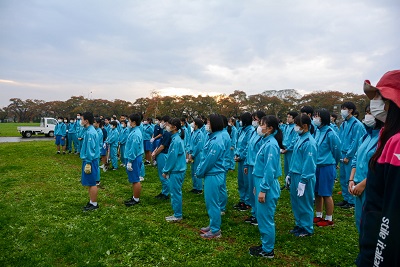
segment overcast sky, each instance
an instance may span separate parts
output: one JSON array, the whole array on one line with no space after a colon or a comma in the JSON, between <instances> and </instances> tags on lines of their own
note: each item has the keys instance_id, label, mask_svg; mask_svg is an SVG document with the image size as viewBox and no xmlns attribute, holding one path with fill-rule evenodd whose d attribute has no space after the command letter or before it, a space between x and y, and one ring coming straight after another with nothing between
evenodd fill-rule
<instances>
[{"instance_id":1,"label":"overcast sky","mask_svg":"<svg viewBox=\"0 0 400 267\"><path fill-rule=\"evenodd\" d=\"M362 82L369 78L374 85L387 70L400 69L400 0L350 0L320 1L312 0L294 1L278 0L242 1L236 0L196 1L128 0L124 1L48 0L0 0L0 107L8 106L10 98L53 100L68 100L73 94L93 98L134 100L140 97L148 97L153 89L164 95L231 93L235 90L244 90L248 95L260 93L264 91L294 88L304 93L320 90L335 90L362 94Z\"/></svg>"}]
</instances>

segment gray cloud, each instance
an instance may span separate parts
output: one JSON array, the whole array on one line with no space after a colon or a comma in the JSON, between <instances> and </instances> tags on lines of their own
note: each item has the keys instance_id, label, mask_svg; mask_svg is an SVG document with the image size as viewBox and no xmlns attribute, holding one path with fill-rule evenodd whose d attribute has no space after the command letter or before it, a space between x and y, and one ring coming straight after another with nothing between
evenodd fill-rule
<instances>
[{"instance_id":1,"label":"gray cloud","mask_svg":"<svg viewBox=\"0 0 400 267\"><path fill-rule=\"evenodd\" d=\"M0 80L10 80L14 83L0 81L0 106L7 106L9 98L14 97L50 100L65 100L74 95L81 95L107 99L124 98L131 101L137 98L149 96L151 90L168 90L176 94L183 87L185 92L202 93L213 92L230 93L237 89L243 90L250 94L258 93L270 89L296 88L305 92L316 90L338 90L362 93L361 84L368 77L374 84L385 71L398 68L400 39L397 29L399 24L400 4L396 1L350 1L341 0L333 2L305 1L147 1L22 1L3 0L0 4Z\"/></svg>"}]
</instances>

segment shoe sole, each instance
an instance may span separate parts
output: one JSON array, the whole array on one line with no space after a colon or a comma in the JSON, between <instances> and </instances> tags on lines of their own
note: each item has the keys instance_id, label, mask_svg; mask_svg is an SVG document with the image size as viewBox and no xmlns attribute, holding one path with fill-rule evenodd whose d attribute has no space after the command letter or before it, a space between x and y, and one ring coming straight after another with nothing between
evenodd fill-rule
<instances>
[{"instance_id":1,"label":"shoe sole","mask_svg":"<svg viewBox=\"0 0 400 267\"><path fill-rule=\"evenodd\" d=\"M222 237L221 233L220 235L211 237L207 237L201 236L201 238L208 240L214 239L218 239Z\"/></svg>"}]
</instances>

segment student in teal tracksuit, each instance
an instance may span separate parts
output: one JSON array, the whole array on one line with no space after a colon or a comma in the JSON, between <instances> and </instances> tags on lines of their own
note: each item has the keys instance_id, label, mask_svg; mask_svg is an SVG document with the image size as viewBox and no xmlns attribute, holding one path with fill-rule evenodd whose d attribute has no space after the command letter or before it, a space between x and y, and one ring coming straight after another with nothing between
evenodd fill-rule
<instances>
[{"instance_id":1,"label":"student in teal tracksuit","mask_svg":"<svg viewBox=\"0 0 400 267\"><path fill-rule=\"evenodd\" d=\"M143 163L142 161L144 152L143 141L142 133L139 127L141 123L141 116L138 114L133 114L129 116L129 122L131 129L127 139L125 150L126 166L126 171L128 176L128 180L132 185L133 196L125 202L125 206L130 207L136 205L140 203L141 186L140 179L140 174Z\"/></svg>"},{"instance_id":2,"label":"student in teal tracksuit","mask_svg":"<svg viewBox=\"0 0 400 267\"><path fill-rule=\"evenodd\" d=\"M330 122L330 127L335 131L338 136L339 134L339 129L336 123L337 117L337 115L332 113L330 118L331 124Z\"/></svg>"},{"instance_id":3,"label":"student in teal tracksuit","mask_svg":"<svg viewBox=\"0 0 400 267\"><path fill-rule=\"evenodd\" d=\"M255 129L252 125L252 115L248 112L244 112L241 116L242 127L240 128L238 136L237 144L235 152L235 161L238 162L238 179L239 203L234 206L234 208L239 209L243 211L250 209L249 197L248 192L248 178L246 174L244 174L245 163L247 151L248 142L251 136Z\"/></svg>"},{"instance_id":4,"label":"student in teal tracksuit","mask_svg":"<svg viewBox=\"0 0 400 267\"><path fill-rule=\"evenodd\" d=\"M256 132L258 131L253 131L248 143L246 156L244 172L248 177L249 185L248 187L249 203L252 208L251 212L251 216L246 219L245 218L245 222L253 225L257 225L256 212L256 201L254 192L255 184L255 179L253 173L255 162L256 156L263 143L266 140ZM261 119L266 115L263 111L257 111L254 115L253 126L257 126L256 130L261 123ZM238 209L241 210L241 208Z\"/></svg>"},{"instance_id":5,"label":"student in teal tracksuit","mask_svg":"<svg viewBox=\"0 0 400 267\"><path fill-rule=\"evenodd\" d=\"M349 179L351 172L351 163L354 156L359 146L359 142L366 133L364 125L356 118L353 115L356 110L355 104L351 102L344 102L341 107L341 114L344 120L344 121L340 127L339 133L339 137L341 141L341 148L342 156L341 154L340 173L340 182L342 191L343 201L334 204L337 206L344 208L350 208L354 207L355 200L353 196L348 192L348 185Z\"/></svg>"},{"instance_id":6,"label":"student in teal tracksuit","mask_svg":"<svg viewBox=\"0 0 400 267\"><path fill-rule=\"evenodd\" d=\"M81 113L77 113L77 118L75 122L76 128L76 137L77 151L74 153L79 154L80 152L80 150L82 143L84 131L84 128L81 123Z\"/></svg>"},{"instance_id":7,"label":"student in teal tracksuit","mask_svg":"<svg viewBox=\"0 0 400 267\"><path fill-rule=\"evenodd\" d=\"M369 168L368 164L372 156L376 150L379 138L379 134L384 123L381 121L376 119L370 112L369 106L367 106L365 118L363 122L366 127L367 134L362 137L360 144L351 164L352 169L351 174L349 180L349 184L348 189L350 193L355 196L355 220L357 229L360 233L360 225L362 210L363 205L365 201L365 189L367 180L367 176Z\"/></svg>"},{"instance_id":8,"label":"student in teal tracksuit","mask_svg":"<svg viewBox=\"0 0 400 267\"><path fill-rule=\"evenodd\" d=\"M192 123L194 127L193 126L193 131L190 138L189 160L192 164L191 169L191 174L193 187L194 188L190 191L196 194L199 194L203 192L203 183L202 179L195 176L195 172L201 160L201 156L205 141L205 136L201 129L204 125L201 119L196 118Z\"/></svg>"},{"instance_id":9,"label":"student in teal tracksuit","mask_svg":"<svg viewBox=\"0 0 400 267\"><path fill-rule=\"evenodd\" d=\"M223 156L224 158L224 165L225 169L224 180L223 186L220 189L220 202L221 214L224 215L226 210L226 207L228 199L227 188L226 183L227 177L227 173L229 169L229 159L230 155L231 139L227 130L228 125L228 121L225 115L220 115L223 121L224 127L221 133L225 149Z\"/></svg>"},{"instance_id":10,"label":"student in teal tracksuit","mask_svg":"<svg viewBox=\"0 0 400 267\"><path fill-rule=\"evenodd\" d=\"M82 160L82 165L81 182L83 186L87 186L88 188L90 200L87 205L83 207L83 211L91 211L99 208L99 205L97 203L97 188L96 181L98 177L100 152L99 147L98 133L96 131L93 126L94 118L92 112L86 112L82 114L81 123L82 127L85 129L82 133L82 139L83 141L81 145L80 157Z\"/></svg>"},{"instance_id":11,"label":"student in teal tracksuit","mask_svg":"<svg viewBox=\"0 0 400 267\"><path fill-rule=\"evenodd\" d=\"M119 137L120 153L121 167L126 167L125 151L125 147L129 132L126 126L126 121L124 120L123 119L120 123L120 132Z\"/></svg>"},{"instance_id":12,"label":"student in teal tracksuit","mask_svg":"<svg viewBox=\"0 0 400 267\"><path fill-rule=\"evenodd\" d=\"M282 132L279 127L279 120L274 116L266 116L261 119L260 125L257 129L257 135L263 138L263 143L256 155L253 173L255 182L256 208L256 217L258 221L258 226L261 236L261 246L251 247L249 251L251 255L272 258L274 257L275 231L275 226L274 217L276 209L277 201L280 195L280 187L278 179L282 174L280 151L283 147L282 142Z\"/></svg>"},{"instance_id":13,"label":"student in teal tracksuit","mask_svg":"<svg viewBox=\"0 0 400 267\"><path fill-rule=\"evenodd\" d=\"M234 118L230 118L229 117L227 130L229 134L231 139L231 143L229 151L229 162L228 169L231 170L235 170L235 168L236 164L234 160L235 152L238 136L238 131L236 127L235 126L235 120Z\"/></svg>"},{"instance_id":14,"label":"student in teal tracksuit","mask_svg":"<svg viewBox=\"0 0 400 267\"><path fill-rule=\"evenodd\" d=\"M65 141L66 141L67 129L66 125L63 121L63 117L58 117L58 122L55 127L54 132L55 143L57 148L57 154L60 154L60 144L63 150L63 154L67 153L66 152Z\"/></svg>"},{"instance_id":15,"label":"student in teal tracksuit","mask_svg":"<svg viewBox=\"0 0 400 267\"><path fill-rule=\"evenodd\" d=\"M108 133L107 139L106 139L105 143L108 144L110 151L110 159L112 164L113 170L117 170L118 166L118 158L117 153L118 149L119 133L117 129L118 123L115 121L111 121L110 124L110 129Z\"/></svg>"},{"instance_id":16,"label":"student in teal tracksuit","mask_svg":"<svg viewBox=\"0 0 400 267\"><path fill-rule=\"evenodd\" d=\"M67 148L69 153L72 153L72 148L74 145L74 149L75 153L77 151L76 136L76 128L75 119L73 118L71 118L67 127L68 133L68 148Z\"/></svg>"},{"instance_id":17,"label":"student in teal tracksuit","mask_svg":"<svg viewBox=\"0 0 400 267\"><path fill-rule=\"evenodd\" d=\"M328 110L324 109L315 111L313 120L316 127L315 139L317 146L317 160L315 194L316 217L312 220L319 227L331 226L334 225L332 217L334 206L332 197L335 178L336 176L336 168L339 163L341 155L341 146L339 138L332 128L330 126L330 115ZM323 205L325 205L326 214L325 219L323 219Z\"/></svg>"},{"instance_id":18,"label":"student in teal tracksuit","mask_svg":"<svg viewBox=\"0 0 400 267\"><path fill-rule=\"evenodd\" d=\"M162 171L163 178L169 179L170 192L171 198L171 203L174 214L170 216L165 217L166 221L171 222L176 222L182 220L183 215L182 212L182 186L187 166L186 163L186 157L184 141L184 136L185 132L182 128L180 120L178 118L174 118L166 123L166 130L172 134L171 141L166 158L164 167Z\"/></svg>"},{"instance_id":19,"label":"student in teal tracksuit","mask_svg":"<svg viewBox=\"0 0 400 267\"><path fill-rule=\"evenodd\" d=\"M94 127L98 135L98 139L99 151L102 149L103 145L103 133L101 127L101 119L97 118L95 118L93 124ZM98 171L98 175L96 181L96 185L100 185L100 167L99 165ZM99 157L99 161L101 156L101 154Z\"/></svg>"},{"instance_id":20,"label":"student in teal tracksuit","mask_svg":"<svg viewBox=\"0 0 400 267\"><path fill-rule=\"evenodd\" d=\"M290 197L292 205L292 209L295 220L295 227L290 232L296 236L301 237L307 236L313 234L313 207L316 168L317 152L316 143L309 131L311 124L311 119L306 114L301 114L296 117L294 122L296 124L294 129L299 135L293 151L291 164L289 169L290 185Z\"/></svg>"},{"instance_id":21,"label":"student in teal tracksuit","mask_svg":"<svg viewBox=\"0 0 400 267\"><path fill-rule=\"evenodd\" d=\"M294 119L298 114L297 112L293 111L287 113L287 123L284 128L283 133L283 143L284 149L282 150L282 154L284 154L284 168L285 176L287 176L289 172L289 168L293 151L294 146L299 135L294 131Z\"/></svg>"},{"instance_id":22,"label":"student in teal tracksuit","mask_svg":"<svg viewBox=\"0 0 400 267\"><path fill-rule=\"evenodd\" d=\"M147 165L151 163L151 154L153 149L152 148L152 144L150 141L153 135L154 131L154 127L152 123L152 118L146 118L148 119L144 121L142 125L143 133L144 144L145 156L145 163L143 164Z\"/></svg>"},{"instance_id":23,"label":"student in teal tracksuit","mask_svg":"<svg viewBox=\"0 0 400 267\"><path fill-rule=\"evenodd\" d=\"M208 227L201 228L201 237L206 239L221 238L221 227L220 194L220 190L223 185L225 172L224 159L224 155L225 147L222 138L223 122L221 117L216 114L209 115L209 118L206 127L210 133L206 143L203 149L202 159L196 171L196 176L200 178L204 178L204 192L206 207L210 219Z\"/></svg>"}]
</instances>

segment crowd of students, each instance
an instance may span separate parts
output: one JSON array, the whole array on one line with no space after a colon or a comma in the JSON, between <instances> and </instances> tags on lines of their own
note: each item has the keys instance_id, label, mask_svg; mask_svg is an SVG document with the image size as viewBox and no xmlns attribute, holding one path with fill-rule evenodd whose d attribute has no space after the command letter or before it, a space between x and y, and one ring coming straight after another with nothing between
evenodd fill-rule
<instances>
[{"instance_id":1,"label":"crowd of students","mask_svg":"<svg viewBox=\"0 0 400 267\"><path fill-rule=\"evenodd\" d=\"M183 220L182 205L182 186L188 164L191 164L192 192L196 194L204 193L206 207L210 224L200 229L201 237L208 239L221 238L221 224L228 198L226 187L227 171L237 169L239 202L233 207L241 211L250 211L250 216L244 221L258 226L261 237L261 245L249 248L250 255L274 258L275 230L274 216L281 190L289 189L295 225L290 233L300 238L313 235L315 226L324 227L334 226L333 214L334 206L346 209L355 207L355 222L360 235L360 255L357 261L358 266L368 266L376 260L375 247L382 243L378 259L382 265L392 261L385 258L398 257L387 253L397 250L391 244L397 244L396 236L390 235L390 245L381 234L383 224L391 222L390 232L399 232L394 226L400 219L400 213L395 213L395 203L387 203L386 190L393 192L391 186L399 184L400 148L400 101L399 70L384 75L375 88L366 82L365 90L372 103L365 108L365 117L360 121L354 116L358 112L354 103L345 101L341 106L342 124L336 125L337 116L322 108L314 111L311 106L304 106L299 112L289 111L284 124L278 118L260 111L253 113L245 112L238 119L212 114L207 117L195 118L189 123L187 118L171 118L167 116L143 119L140 114L109 118L94 118L92 113L79 114L66 125L60 117L55 133L57 153L61 153L59 145L64 146L63 153L67 153L63 142L68 138L68 152L72 154L72 143L82 159L82 184L89 187L90 202L84 207L85 211L97 209L97 186L100 180L100 167L106 172L104 157L109 153L113 171L118 168L118 150L120 155L121 166L125 168L132 187L132 197L125 202L125 206L134 206L140 203L141 180L144 175L144 165L152 164L157 166L161 187L158 199L171 199L173 214L165 218L169 223ZM332 195L338 168L343 201L333 204ZM283 187L277 179L282 176ZM392 178L386 172L393 172ZM99 166L100 157L103 164ZM282 165L281 154L284 160Z\"/></svg>"}]
</instances>

